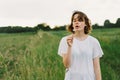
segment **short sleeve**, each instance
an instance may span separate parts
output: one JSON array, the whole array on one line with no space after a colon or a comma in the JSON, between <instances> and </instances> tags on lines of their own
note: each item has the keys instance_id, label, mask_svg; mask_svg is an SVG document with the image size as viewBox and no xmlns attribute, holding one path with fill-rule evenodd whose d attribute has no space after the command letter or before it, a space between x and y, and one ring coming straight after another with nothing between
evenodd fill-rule
<instances>
[{"instance_id":1,"label":"short sleeve","mask_svg":"<svg viewBox=\"0 0 120 80\"><path fill-rule=\"evenodd\" d=\"M93 43L93 59L96 57L102 57L103 53L102 49L98 40L96 38Z\"/></svg>"},{"instance_id":2,"label":"short sleeve","mask_svg":"<svg viewBox=\"0 0 120 80\"><path fill-rule=\"evenodd\" d=\"M58 49L58 53L62 58L62 55L67 53L67 49L68 45L67 44L66 37L63 37L60 41Z\"/></svg>"}]
</instances>

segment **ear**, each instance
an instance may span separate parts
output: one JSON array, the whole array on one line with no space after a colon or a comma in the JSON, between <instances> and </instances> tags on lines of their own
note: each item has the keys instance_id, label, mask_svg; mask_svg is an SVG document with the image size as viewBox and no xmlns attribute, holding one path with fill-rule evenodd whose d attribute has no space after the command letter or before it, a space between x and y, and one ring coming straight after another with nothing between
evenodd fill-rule
<instances>
[{"instance_id":1,"label":"ear","mask_svg":"<svg viewBox=\"0 0 120 80\"><path fill-rule=\"evenodd\" d=\"M87 25L84 25L84 29L86 26Z\"/></svg>"},{"instance_id":2,"label":"ear","mask_svg":"<svg viewBox=\"0 0 120 80\"><path fill-rule=\"evenodd\" d=\"M88 26L86 24L85 22L85 26Z\"/></svg>"}]
</instances>

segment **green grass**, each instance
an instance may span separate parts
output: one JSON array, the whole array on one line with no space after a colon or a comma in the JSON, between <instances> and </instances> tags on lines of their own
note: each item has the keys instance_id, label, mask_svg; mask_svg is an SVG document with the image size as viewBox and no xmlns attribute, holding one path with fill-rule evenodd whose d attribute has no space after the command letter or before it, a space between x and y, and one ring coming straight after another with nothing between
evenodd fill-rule
<instances>
[{"instance_id":1,"label":"green grass","mask_svg":"<svg viewBox=\"0 0 120 80\"><path fill-rule=\"evenodd\" d=\"M31 33L13 34L0 34L0 80L63 80L64 78L64 69L65 69L62 63L62 59L57 53L59 42L62 37L71 33L69 33L65 31L47 32L40 31L36 34ZM101 68L103 80L120 80L120 75L119 77L120 71L120 54L119 56L120 50L120 29L118 28L114 28L110 29L96 29L90 34L95 37L99 40L103 50L104 54L104 55L101 59Z\"/></svg>"}]
</instances>

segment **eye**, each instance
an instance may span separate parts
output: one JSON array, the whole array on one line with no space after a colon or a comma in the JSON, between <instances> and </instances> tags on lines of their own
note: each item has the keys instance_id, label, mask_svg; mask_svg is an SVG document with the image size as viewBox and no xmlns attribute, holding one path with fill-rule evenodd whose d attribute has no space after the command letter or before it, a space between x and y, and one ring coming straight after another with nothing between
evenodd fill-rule
<instances>
[{"instance_id":1,"label":"eye","mask_svg":"<svg viewBox=\"0 0 120 80\"><path fill-rule=\"evenodd\" d=\"M73 22L76 22L76 20L73 20Z\"/></svg>"}]
</instances>

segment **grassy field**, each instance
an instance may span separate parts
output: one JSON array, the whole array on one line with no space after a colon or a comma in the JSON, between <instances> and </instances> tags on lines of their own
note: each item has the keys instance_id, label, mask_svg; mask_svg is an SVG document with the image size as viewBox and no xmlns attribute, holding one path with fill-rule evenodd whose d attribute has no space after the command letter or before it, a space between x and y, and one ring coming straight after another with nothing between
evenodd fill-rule
<instances>
[{"instance_id":1,"label":"grassy field","mask_svg":"<svg viewBox=\"0 0 120 80\"><path fill-rule=\"evenodd\" d=\"M64 69L65 69L62 63L62 59L59 55L58 57L57 51L60 39L64 36L69 34L69 33L65 31L47 32L40 31L36 34L30 33L8 34L0 34L0 80L63 80L64 78ZM104 55L101 59L101 68L103 80L120 80L120 37L120 28L113 28L111 29L96 29L92 31L91 35L95 37L99 40L101 45L103 49Z\"/></svg>"}]
</instances>

